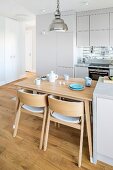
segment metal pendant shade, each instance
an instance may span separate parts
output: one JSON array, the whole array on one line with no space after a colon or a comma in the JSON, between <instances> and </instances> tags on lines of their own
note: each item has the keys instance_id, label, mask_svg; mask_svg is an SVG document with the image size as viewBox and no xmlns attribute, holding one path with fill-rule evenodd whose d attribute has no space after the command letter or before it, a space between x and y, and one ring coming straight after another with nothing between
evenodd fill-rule
<instances>
[{"instance_id":1,"label":"metal pendant shade","mask_svg":"<svg viewBox=\"0 0 113 170\"><path fill-rule=\"evenodd\" d=\"M57 0L57 8L55 12L55 18L52 22L49 29L51 31L55 31L64 32L68 30L68 28L63 19L61 19L61 14L59 8L59 0Z\"/></svg>"}]
</instances>

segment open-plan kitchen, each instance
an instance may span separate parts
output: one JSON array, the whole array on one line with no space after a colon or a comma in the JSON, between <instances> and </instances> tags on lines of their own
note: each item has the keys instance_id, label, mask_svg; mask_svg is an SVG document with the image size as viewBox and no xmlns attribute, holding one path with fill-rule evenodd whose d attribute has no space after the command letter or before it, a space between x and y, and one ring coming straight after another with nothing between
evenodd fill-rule
<instances>
[{"instance_id":1,"label":"open-plan kitchen","mask_svg":"<svg viewBox=\"0 0 113 170\"><path fill-rule=\"evenodd\" d=\"M68 1L64 0L48 0L44 1L26 0L0 0L0 170L66 170L70 169L74 170L78 169L85 170L113 170L113 133L111 132L113 128L113 108L112 110L113 102L113 4L112 0L107 1L101 0L97 1L89 0L72 0Z\"/></svg>"}]
</instances>

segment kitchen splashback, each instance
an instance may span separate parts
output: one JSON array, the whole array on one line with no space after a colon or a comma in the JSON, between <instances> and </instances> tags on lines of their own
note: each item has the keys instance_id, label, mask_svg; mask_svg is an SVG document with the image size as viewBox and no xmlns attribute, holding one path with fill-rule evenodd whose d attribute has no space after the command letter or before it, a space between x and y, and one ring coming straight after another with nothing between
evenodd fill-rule
<instances>
[{"instance_id":1,"label":"kitchen splashback","mask_svg":"<svg viewBox=\"0 0 113 170\"><path fill-rule=\"evenodd\" d=\"M83 62L86 63L97 62L101 62L101 61L106 63L107 62L111 63L113 60L113 47L96 47L90 46L92 47L88 47L78 48L78 53L77 62L79 63Z\"/></svg>"}]
</instances>

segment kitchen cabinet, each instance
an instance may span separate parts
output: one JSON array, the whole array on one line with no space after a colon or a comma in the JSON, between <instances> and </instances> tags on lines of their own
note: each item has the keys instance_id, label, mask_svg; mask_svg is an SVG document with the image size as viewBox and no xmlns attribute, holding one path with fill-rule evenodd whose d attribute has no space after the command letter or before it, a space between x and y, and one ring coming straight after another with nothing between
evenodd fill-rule
<instances>
[{"instance_id":1,"label":"kitchen cabinet","mask_svg":"<svg viewBox=\"0 0 113 170\"><path fill-rule=\"evenodd\" d=\"M77 32L80 31L89 31L89 16L77 16Z\"/></svg>"},{"instance_id":2,"label":"kitchen cabinet","mask_svg":"<svg viewBox=\"0 0 113 170\"><path fill-rule=\"evenodd\" d=\"M83 78L88 77L88 67L85 67L75 66L75 78Z\"/></svg>"},{"instance_id":3,"label":"kitchen cabinet","mask_svg":"<svg viewBox=\"0 0 113 170\"><path fill-rule=\"evenodd\" d=\"M57 33L56 40L57 44L56 45L56 51L57 49L56 56L57 66L72 67L73 67L74 60L73 57L73 33L71 32L67 32L65 33Z\"/></svg>"},{"instance_id":4,"label":"kitchen cabinet","mask_svg":"<svg viewBox=\"0 0 113 170\"><path fill-rule=\"evenodd\" d=\"M59 67L61 66L57 67L57 74L60 76L64 76L62 75L67 74L71 77L74 77L74 67L61 67L63 66Z\"/></svg>"},{"instance_id":5,"label":"kitchen cabinet","mask_svg":"<svg viewBox=\"0 0 113 170\"><path fill-rule=\"evenodd\" d=\"M112 124L113 116L112 112L113 100L108 99L106 98L102 98L98 97L97 100L97 150L99 154L104 155L107 157L112 158L113 160L113 151L112 147L113 141L113 133L111 131L112 127L113 128Z\"/></svg>"},{"instance_id":6,"label":"kitchen cabinet","mask_svg":"<svg viewBox=\"0 0 113 170\"><path fill-rule=\"evenodd\" d=\"M113 30L110 30L110 46L112 46L113 48Z\"/></svg>"},{"instance_id":7,"label":"kitchen cabinet","mask_svg":"<svg viewBox=\"0 0 113 170\"><path fill-rule=\"evenodd\" d=\"M54 15L50 14L45 15L37 16L37 22L36 20L37 26L36 30L37 34L37 40L36 38L37 44L37 48L36 69L38 75L47 75L52 69L55 73L56 71L56 32L49 32L49 26L53 19L52 16Z\"/></svg>"},{"instance_id":8,"label":"kitchen cabinet","mask_svg":"<svg viewBox=\"0 0 113 170\"><path fill-rule=\"evenodd\" d=\"M110 13L110 29L113 29L113 13Z\"/></svg>"},{"instance_id":9,"label":"kitchen cabinet","mask_svg":"<svg viewBox=\"0 0 113 170\"><path fill-rule=\"evenodd\" d=\"M105 30L109 29L109 14L107 13L103 13L105 14L101 14L91 15L90 18L90 30Z\"/></svg>"},{"instance_id":10,"label":"kitchen cabinet","mask_svg":"<svg viewBox=\"0 0 113 170\"><path fill-rule=\"evenodd\" d=\"M101 14L91 15L90 18L90 45L93 46L109 46L109 14L107 13L103 13L105 14Z\"/></svg>"},{"instance_id":11,"label":"kitchen cabinet","mask_svg":"<svg viewBox=\"0 0 113 170\"><path fill-rule=\"evenodd\" d=\"M80 47L89 46L89 16L77 16L77 47Z\"/></svg>"},{"instance_id":12,"label":"kitchen cabinet","mask_svg":"<svg viewBox=\"0 0 113 170\"><path fill-rule=\"evenodd\" d=\"M90 31L90 46L109 46L109 31L107 30L101 30L97 31Z\"/></svg>"},{"instance_id":13,"label":"kitchen cabinet","mask_svg":"<svg viewBox=\"0 0 113 170\"><path fill-rule=\"evenodd\" d=\"M104 162L113 166L113 132L112 134L113 124L112 122L113 118L113 108L112 110L113 104L113 85L110 83L105 83L100 80L102 79L99 79L97 83L96 87L93 94L93 159L95 164L97 161L98 160Z\"/></svg>"},{"instance_id":14,"label":"kitchen cabinet","mask_svg":"<svg viewBox=\"0 0 113 170\"><path fill-rule=\"evenodd\" d=\"M74 15L65 15L67 16L63 16L61 17L67 25L68 27L68 31L66 32L73 32L74 24Z\"/></svg>"},{"instance_id":15,"label":"kitchen cabinet","mask_svg":"<svg viewBox=\"0 0 113 170\"><path fill-rule=\"evenodd\" d=\"M8 83L17 79L17 63L18 53L17 49L18 37L18 22L11 19L7 19L9 18L5 19L5 60L6 76L6 82Z\"/></svg>"},{"instance_id":16,"label":"kitchen cabinet","mask_svg":"<svg viewBox=\"0 0 113 170\"><path fill-rule=\"evenodd\" d=\"M80 31L82 32L77 32L77 47L85 47L89 46L89 31L83 31L85 32Z\"/></svg>"},{"instance_id":17,"label":"kitchen cabinet","mask_svg":"<svg viewBox=\"0 0 113 170\"><path fill-rule=\"evenodd\" d=\"M113 68L110 68L110 76L113 76Z\"/></svg>"},{"instance_id":18,"label":"kitchen cabinet","mask_svg":"<svg viewBox=\"0 0 113 170\"><path fill-rule=\"evenodd\" d=\"M4 48L4 43L5 29L5 22L3 17L0 17L0 85L3 85L5 81L5 63Z\"/></svg>"},{"instance_id":19,"label":"kitchen cabinet","mask_svg":"<svg viewBox=\"0 0 113 170\"><path fill-rule=\"evenodd\" d=\"M37 65L36 63L37 70L37 74L40 75L45 75L49 73L52 69L55 73L58 70L57 67L73 67L74 61L73 56L73 34L72 30L73 24L73 17L75 16L62 16L63 20L64 18L66 23L66 20L68 25L69 30L66 32L52 32L46 31L46 30L50 24L53 18L50 16L54 16L50 14L48 14L41 16L37 16L37 56ZM59 71L59 75L60 73L62 71Z\"/></svg>"}]
</instances>

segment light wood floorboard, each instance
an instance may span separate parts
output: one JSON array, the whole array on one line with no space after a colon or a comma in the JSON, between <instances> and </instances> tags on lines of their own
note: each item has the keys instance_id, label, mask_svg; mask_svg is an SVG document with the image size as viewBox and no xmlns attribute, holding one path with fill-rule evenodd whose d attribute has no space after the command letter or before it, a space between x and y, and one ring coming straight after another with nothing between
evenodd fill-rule
<instances>
[{"instance_id":1,"label":"light wood floorboard","mask_svg":"<svg viewBox=\"0 0 113 170\"><path fill-rule=\"evenodd\" d=\"M77 167L79 139L79 131L72 128L66 127L61 125L60 128L56 128L53 123L51 124L48 144L48 148L46 152L39 150L40 133L41 131L42 120L34 116L31 116L27 114L23 113L22 114L19 126L18 134L17 134L16 138L12 138L13 130L13 125L15 117L15 111L16 101L12 99L16 96L16 89L13 83L0 87L0 170L78 170L76 169L83 170L113 170L113 167L107 165L100 162L96 165L90 163L89 160L88 150L87 137L84 137L83 154L82 167L80 168Z\"/></svg>"}]
</instances>

